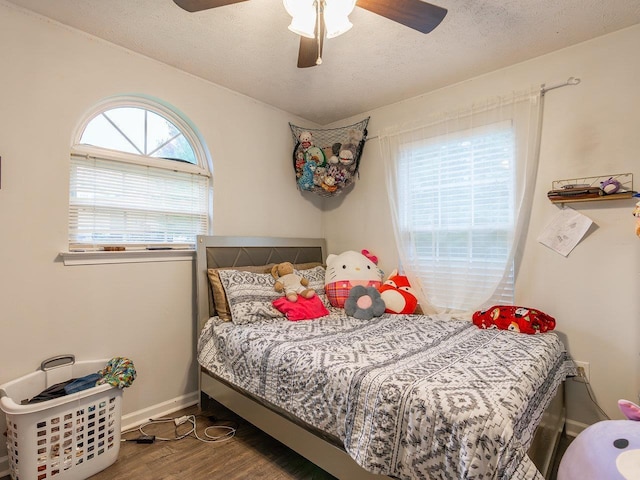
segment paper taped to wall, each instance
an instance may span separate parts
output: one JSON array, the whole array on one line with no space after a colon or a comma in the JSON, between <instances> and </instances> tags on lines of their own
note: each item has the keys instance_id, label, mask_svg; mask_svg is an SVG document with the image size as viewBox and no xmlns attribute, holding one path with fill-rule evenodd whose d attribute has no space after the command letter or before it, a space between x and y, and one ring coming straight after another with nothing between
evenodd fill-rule
<instances>
[{"instance_id":1,"label":"paper taped to wall","mask_svg":"<svg viewBox=\"0 0 640 480\"><path fill-rule=\"evenodd\" d=\"M567 257L584 236L593 223L591 219L577 211L569 207L565 207L557 212L557 213L538 237L538 242L566 257Z\"/></svg>"}]
</instances>

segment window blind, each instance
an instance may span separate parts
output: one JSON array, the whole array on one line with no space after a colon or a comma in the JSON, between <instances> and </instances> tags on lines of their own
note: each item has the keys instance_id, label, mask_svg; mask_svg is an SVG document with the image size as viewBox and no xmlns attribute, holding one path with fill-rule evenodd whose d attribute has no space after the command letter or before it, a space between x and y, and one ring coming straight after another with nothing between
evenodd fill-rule
<instances>
[{"instance_id":1,"label":"window blind","mask_svg":"<svg viewBox=\"0 0 640 480\"><path fill-rule=\"evenodd\" d=\"M164 245L194 246L197 234L206 234L208 229L209 180L208 175L159 168L105 158L71 154L70 170L69 241L70 248L88 248L114 244L141 247Z\"/></svg>"},{"instance_id":2,"label":"window blind","mask_svg":"<svg viewBox=\"0 0 640 480\"><path fill-rule=\"evenodd\" d=\"M510 249L514 235L515 137L510 121L498 124L418 141L402 145L398 164L399 222L402 235L413 240L405 243L415 245L414 270L424 282L431 304L444 308L461 309L486 301L487 284L498 285L503 279L506 267L509 287L500 299L506 303L513 302L513 268ZM454 288L431 288L429 286L456 285L467 284L463 292Z\"/></svg>"}]
</instances>

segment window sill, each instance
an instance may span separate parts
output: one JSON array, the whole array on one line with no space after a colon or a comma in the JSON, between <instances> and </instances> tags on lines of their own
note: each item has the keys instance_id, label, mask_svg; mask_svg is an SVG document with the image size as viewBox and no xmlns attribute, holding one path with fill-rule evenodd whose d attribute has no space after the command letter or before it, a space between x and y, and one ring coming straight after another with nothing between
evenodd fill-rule
<instances>
[{"instance_id":1,"label":"window sill","mask_svg":"<svg viewBox=\"0 0 640 480\"><path fill-rule=\"evenodd\" d=\"M140 250L118 251L90 251L62 252L58 255L62 260L65 266L107 264L130 263L164 262L173 261L193 261L195 257L195 250L187 249L178 249L174 250Z\"/></svg>"}]
</instances>

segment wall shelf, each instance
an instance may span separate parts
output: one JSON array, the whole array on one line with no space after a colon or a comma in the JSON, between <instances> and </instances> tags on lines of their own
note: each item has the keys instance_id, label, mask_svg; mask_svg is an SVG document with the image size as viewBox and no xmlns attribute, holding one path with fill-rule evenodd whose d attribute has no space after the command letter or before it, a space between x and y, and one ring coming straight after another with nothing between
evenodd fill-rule
<instances>
[{"instance_id":1,"label":"wall shelf","mask_svg":"<svg viewBox=\"0 0 640 480\"><path fill-rule=\"evenodd\" d=\"M634 192L626 192L622 193L618 193L609 195L605 195L591 198L572 198L570 197L558 199L550 199L551 203L557 204L558 203L569 203L601 201L605 201L625 199L633 198Z\"/></svg>"},{"instance_id":2,"label":"wall shelf","mask_svg":"<svg viewBox=\"0 0 640 480\"><path fill-rule=\"evenodd\" d=\"M632 197L636 193L633 189L633 173L618 174L598 176L574 178L552 181L552 190L547 193L550 201L555 204L573 203L580 202L607 201L634 198ZM599 191L600 184L608 180L610 177L620 182L621 186L618 192L606 195ZM573 189L577 194L570 193Z\"/></svg>"}]
</instances>

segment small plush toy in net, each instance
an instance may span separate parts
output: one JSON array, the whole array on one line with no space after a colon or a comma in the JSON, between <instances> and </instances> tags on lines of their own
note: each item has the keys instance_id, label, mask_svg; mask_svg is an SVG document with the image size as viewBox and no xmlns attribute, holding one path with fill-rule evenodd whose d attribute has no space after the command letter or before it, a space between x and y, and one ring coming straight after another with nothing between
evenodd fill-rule
<instances>
[{"instance_id":1,"label":"small plush toy in net","mask_svg":"<svg viewBox=\"0 0 640 480\"><path fill-rule=\"evenodd\" d=\"M291 129L295 144L293 152L293 162L298 188L324 196L334 196L343 193L347 187L354 182L359 169L360 160L366 139L369 116L356 124L343 127L328 129L311 129L289 124Z\"/></svg>"}]
</instances>

